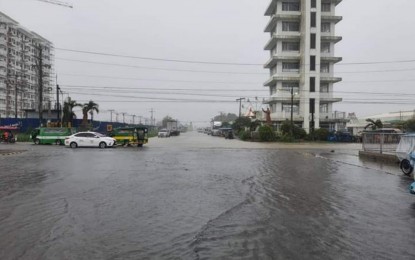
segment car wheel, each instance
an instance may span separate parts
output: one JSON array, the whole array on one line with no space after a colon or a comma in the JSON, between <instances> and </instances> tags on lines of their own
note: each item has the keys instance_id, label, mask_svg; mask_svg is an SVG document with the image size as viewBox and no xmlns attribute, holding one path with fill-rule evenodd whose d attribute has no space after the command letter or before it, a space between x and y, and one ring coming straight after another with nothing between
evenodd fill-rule
<instances>
[{"instance_id":1,"label":"car wheel","mask_svg":"<svg viewBox=\"0 0 415 260\"><path fill-rule=\"evenodd\" d=\"M62 141L59 139L55 141L55 144L58 145L62 145Z\"/></svg>"},{"instance_id":2,"label":"car wheel","mask_svg":"<svg viewBox=\"0 0 415 260\"><path fill-rule=\"evenodd\" d=\"M412 165L411 165L409 160L405 159L403 159L400 164L400 168L405 175L410 176L411 172L412 174L413 169Z\"/></svg>"},{"instance_id":3,"label":"car wheel","mask_svg":"<svg viewBox=\"0 0 415 260\"><path fill-rule=\"evenodd\" d=\"M34 144L39 145L40 143L40 141L37 137L34 141Z\"/></svg>"},{"instance_id":4,"label":"car wheel","mask_svg":"<svg viewBox=\"0 0 415 260\"><path fill-rule=\"evenodd\" d=\"M105 142L101 142L99 145L99 148L106 148L107 146Z\"/></svg>"},{"instance_id":5,"label":"car wheel","mask_svg":"<svg viewBox=\"0 0 415 260\"><path fill-rule=\"evenodd\" d=\"M73 148L77 148L77 143L73 142L71 144L70 142L70 147Z\"/></svg>"}]
</instances>

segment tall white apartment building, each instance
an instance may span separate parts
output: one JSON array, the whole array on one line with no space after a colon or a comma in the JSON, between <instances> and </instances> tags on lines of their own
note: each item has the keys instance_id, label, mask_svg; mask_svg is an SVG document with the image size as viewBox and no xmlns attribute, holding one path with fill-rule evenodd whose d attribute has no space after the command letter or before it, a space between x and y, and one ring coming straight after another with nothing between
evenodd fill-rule
<instances>
[{"instance_id":1,"label":"tall white apartment building","mask_svg":"<svg viewBox=\"0 0 415 260\"><path fill-rule=\"evenodd\" d=\"M265 102L269 105L271 112L271 119L279 125L286 120L291 120L291 109L293 122L307 131L320 128L334 129L336 124L343 121L332 108L333 103L341 101L341 98L333 97L333 84L342 80L338 77L334 77L333 70L336 63L343 59L334 55L335 44L343 38L335 35L335 26L343 17L335 15L335 8L342 0L272 0L265 13L270 19L265 29L271 36L264 49L270 51L270 58L263 67L270 69L270 77L264 84L270 91L270 98Z\"/></svg>"},{"instance_id":2,"label":"tall white apartment building","mask_svg":"<svg viewBox=\"0 0 415 260\"><path fill-rule=\"evenodd\" d=\"M52 95L54 86L53 67L54 56L52 43L34 32L28 30L23 27L16 21L1 12L0 13L0 117L19 118L25 117L25 111L51 110Z\"/></svg>"}]
</instances>

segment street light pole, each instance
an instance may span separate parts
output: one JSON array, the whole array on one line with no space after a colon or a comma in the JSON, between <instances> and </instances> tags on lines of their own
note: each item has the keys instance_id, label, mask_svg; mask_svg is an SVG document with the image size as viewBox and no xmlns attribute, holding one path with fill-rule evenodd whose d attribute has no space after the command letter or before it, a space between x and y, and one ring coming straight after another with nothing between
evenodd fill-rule
<instances>
[{"instance_id":1,"label":"street light pole","mask_svg":"<svg viewBox=\"0 0 415 260\"><path fill-rule=\"evenodd\" d=\"M244 98L238 98L240 99L236 99L236 101L239 101L239 117L241 117L241 101L246 99Z\"/></svg>"}]
</instances>

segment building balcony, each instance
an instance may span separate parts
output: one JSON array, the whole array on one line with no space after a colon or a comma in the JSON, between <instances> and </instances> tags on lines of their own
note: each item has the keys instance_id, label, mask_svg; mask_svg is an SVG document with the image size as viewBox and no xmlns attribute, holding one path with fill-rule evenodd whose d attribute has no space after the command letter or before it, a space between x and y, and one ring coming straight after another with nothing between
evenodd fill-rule
<instances>
[{"instance_id":1,"label":"building balcony","mask_svg":"<svg viewBox=\"0 0 415 260\"><path fill-rule=\"evenodd\" d=\"M281 95L279 92L278 96L272 96L267 99L264 100L265 105L266 104L281 103L291 103L291 95L289 92ZM301 97L298 95L294 95L293 102L293 103L298 105L300 101Z\"/></svg>"},{"instance_id":2,"label":"building balcony","mask_svg":"<svg viewBox=\"0 0 415 260\"><path fill-rule=\"evenodd\" d=\"M287 53L282 54L274 55L265 63L264 68L271 68L277 64L279 60L280 61L299 61L300 57L300 53L298 52L293 52L289 54Z\"/></svg>"},{"instance_id":3,"label":"building balcony","mask_svg":"<svg viewBox=\"0 0 415 260\"><path fill-rule=\"evenodd\" d=\"M277 1L273 0L271 0L271 1L266 10L264 15L267 16L271 16L275 14L276 12L277 5Z\"/></svg>"},{"instance_id":4,"label":"building balcony","mask_svg":"<svg viewBox=\"0 0 415 260\"><path fill-rule=\"evenodd\" d=\"M274 33L271 38L267 43L264 48L264 50L270 50L274 48L279 40L298 41L301 37L301 33L299 32L290 32L290 34L284 35L278 35Z\"/></svg>"},{"instance_id":5,"label":"building balcony","mask_svg":"<svg viewBox=\"0 0 415 260\"><path fill-rule=\"evenodd\" d=\"M331 95L333 94L325 93L320 93L320 102L325 103L332 103L341 102L342 100L342 98L336 98Z\"/></svg>"},{"instance_id":6,"label":"building balcony","mask_svg":"<svg viewBox=\"0 0 415 260\"><path fill-rule=\"evenodd\" d=\"M337 6L340 2L341 4L342 0L324 0L321 2L328 3L332 3L336 5Z\"/></svg>"},{"instance_id":7,"label":"building balcony","mask_svg":"<svg viewBox=\"0 0 415 260\"><path fill-rule=\"evenodd\" d=\"M271 78L262 85L266 86L273 86L278 82L299 82L300 80L300 74L298 73L291 73L293 74L286 73L289 75L282 75L284 76L279 75L275 75L271 76Z\"/></svg>"},{"instance_id":8,"label":"building balcony","mask_svg":"<svg viewBox=\"0 0 415 260\"><path fill-rule=\"evenodd\" d=\"M291 112L289 111L279 111L281 112L272 113L271 115L271 119L274 121L283 121L290 120L291 118ZM293 111L292 117L293 115L293 121L303 121L304 119L304 118L299 112Z\"/></svg>"},{"instance_id":9,"label":"building balcony","mask_svg":"<svg viewBox=\"0 0 415 260\"><path fill-rule=\"evenodd\" d=\"M323 54L322 54L320 58L322 63L323 62L337 63L341 61L342 61L342 57L337 57L327 56ZM328 55L330 55L329 53Z\"/></svg>"},{"instance_id":10,"label":"building balcony","mask_svg":"<svg viewBox=\"0 0 415 260\"><path fill-rule=\"evenodd\" d=\"M340 36L336 36L322 35L321 37L321 41L324 42L330 42L337 43L341 41L342 39L342 37Z\"/></svg>"},{"instance_id":11,"label":"building balcony","mask_svg":"<svg viewBox=\"0 0 415 260\"><path fill-rule=\"evenodd\" d=\"M277 21L281 20L288 21L296 21L300 20L301 16L301 12L289 12L282 14L278 14L271 16L271 18L264 30L264 32L271 32L272 29L276 27Z\"/></svg>"},{"instance_id":12,"label":"building balcony","mask_svg":"<svg viewBox=\"0 0 415 260\"><path fill-rule=\"evenodd\" d=\"M323 74L320 78L320 82L325 83L336 83L342 81L342 78L338 77L323 76Z\"/></svg>"},{"instance_id":13,"label":"building balcony","mask_svg":"<svg viewBox=\"0 0 415 260\"><path fill-rule=\"evenodd\" d=\"M337 23L341 21L342 20L342 16L326 15L323 13L322 12L321 18L322 22L332 22Z\"/></svg>"}]
</instances>

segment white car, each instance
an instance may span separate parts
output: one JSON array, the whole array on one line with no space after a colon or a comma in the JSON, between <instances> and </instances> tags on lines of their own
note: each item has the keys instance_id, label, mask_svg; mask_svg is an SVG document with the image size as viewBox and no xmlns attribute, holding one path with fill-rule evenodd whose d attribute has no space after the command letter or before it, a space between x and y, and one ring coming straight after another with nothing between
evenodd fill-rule
<instances>
[{"instance_id":1,"label":"white car","mask_svg":"<svg viewBox=\"0 0 415 260\"><path fill-rule=\"evenodd\" d=\"M68 146L72 148L83 147L97 147L101 148L112 147L116 144L116 140L115 139L96 132L79 132L77 133L65 138L65 146Z\"/></svg>"},{"instance_id":2,"label":"white car","mask_svg":"<svg viewBox=\"0 0 415 260\"><path fill-rule=\"evenodd\" d=\"M170 137L170 131L166 129L162 129L160 130L159 130L158 135L159 139L161 137Z\"/></svg>"}]
</instances>

